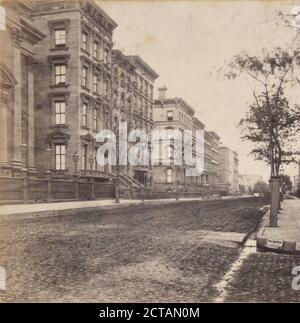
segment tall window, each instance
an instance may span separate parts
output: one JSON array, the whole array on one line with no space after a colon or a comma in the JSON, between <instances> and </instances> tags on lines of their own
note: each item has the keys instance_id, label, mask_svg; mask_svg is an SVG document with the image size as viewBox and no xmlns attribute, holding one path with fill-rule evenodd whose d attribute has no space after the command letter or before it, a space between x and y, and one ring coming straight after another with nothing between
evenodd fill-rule
<instances>
[{"instance_id":1,"label":"tall window","mask_svg":"<svg viewBox=\"0 0 300 323\"><path fill-rule=\"evenodd\" d=\"M105 96L108 95L109 84L107 80L105 80L103 84L104 88L104 92L103 90Z\"/></svg>"},{"instance_id":2,"label":"tall window","mask_svg":"<svg viewBox=\"0 0 300 323\"><path fill-rule=\"evenodd\" d=\"M87 170L87 160L88 156L87 158L88 152L88 145L83 145L82 150L82 168L83 170Z\"/></svg>"},{"instance_id":3,"label":"tall window","mask_svg":"<svg viewBox=\"0 0 300 323\"><path fill-rule=\"evenodd\" d=\"M60 102L55 102L55 124L58 125L64 125L66 122L66 105L65 101L58 101Z\"/></svg>"},{"instance_id":4,"label":"tall window","mask_svg":"<svg viewBox=\"0 0 300 323\"><path fill-rule=\"evenodd\" d=\"M98 77L99 76L95 75L93 77L93 91L97 93L98 93Z\"/></svg>"},{"instance_id":5,"label":"tall window","mask_svg":"<svg viewBox=\"0 0 300 323\"><path fill-rule=\"evenodd\" d=\"M172 183L173 181L173 170L171 169L167 169L167 183Z\"/></svg>"},{"instance_id":6,"label":"tall window","mask_svg":"<svg viewBox=\"0 0 300 323\"><path fill-rule=\"evenodd\" d=\"M85 87L87 87L88 83L88 69L87 67L83 67L82 72L82 85Z\"/></svg>"},{"instance_id":7,"label":"tall window","mask_svg":"<svg viewBox=\"0 0 300 323\"><path fill-rule=\"evenodd\" d=\"M168 146L168 150L167 151L169 160L170 159L174 158L174 151L173 146Z\"/></svg>"},{"instance_id":8,"label":"tall window","mask_svg":"<svg viewBox=\"0 0 300 323\"><path fill-rule=\"evenodd\" d=\"M167 120L169 121L173 121L173 111L167 111Z\"/></svg>"},{"instance_id":9,"label":"tall window","mask_svg":"<svg viewBox=\"0 0 300 323\"><path fill-rule=\"evenodd\" d=\"M96 58L98 58L98 42L94 42L93 45L93 56Z\"/></svg>"},{"instance_id":10,"label":"tall window","mask_svg":"<svg viewBox=\"0 0 300 323\"><path fill-rule=\"evenodd\" d=\"M82 35L82 47L86 52L88 49L88 36L86 32L83 32Z\"/></svg>"},{"instance_id":11,"label":"tall window","mask_svg":"<svg viewBox=\"0 0 300 323\"><path fill-rule=\"evenodd\" d=\"M107 63L109 62L109 51L110 50L106 49L104 51L104 62Z\"/></svg>"},{"instance_id":12,"label":"tall window","mask_svg":"<svg viewBox=\"0 0 300 323\"><path fill-rule=\"evenodd\" d=\"M55 84L57 85L61 84L65 84L66 82L66 65L64 64L58 64L56 65L55 66Z\"/></svg>"},{"instance_id":13,"label":"tall window","mask_svg":"<svg viewBox=\"0 0 300 323\"><path fill-rule=\"evenodd\" d=\"M98 109L96 108L94 108L93 117L93 130L96 131L98 130Z\"/></svg>"},{"instance_id":14,"label":"tall window","mask_svg":"<svg viewBox=\"0 0 300 323\"><path fill-rule=\"evenodd\" d=\"M55 145L55 169L58 170L65 170L66 168L65 160L66 156L66 146L62 144L59 144Z\"/></svg>"},{"instance_id":15,"label":"tall window","mask_svg":"<svg viewBox=\"0 0 300 323\"><path fill-rule=\"evenodd\" d=\"M55 46L65 46L66 42L66 30L64 29L58 29L60 30L55 30Z\"/></svg>"},{"instance_id":16,"label":"tall window","mask_svg":"<svg viewBox=\"0 0 300 323\"><path fill-rule=\"evenodd\" d=\"M82 106L82 125L83 127L87 127L87 118L88 120L87 115L88 107L86 103L83 103Z\"/></svg>"}]
</instances>

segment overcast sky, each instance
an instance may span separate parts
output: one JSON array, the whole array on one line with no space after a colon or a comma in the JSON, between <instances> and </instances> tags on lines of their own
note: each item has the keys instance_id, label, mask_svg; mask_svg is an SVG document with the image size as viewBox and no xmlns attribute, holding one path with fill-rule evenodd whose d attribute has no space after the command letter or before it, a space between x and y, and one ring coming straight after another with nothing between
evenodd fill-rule
<instances>
[{"instance_id":1,"label":"overcast sky","mask_svg":"<svg viewBox=\"0 0 300 323\"><path fill-rule=\"evenodd\" d=\"M156 83L156 88L163 85L167 85L169 97L181 97L195 109L197 117L206 124L206 129L216 131L222 138L223 143L231 149L238 151L240 159L239 172L243 174L258 174L264 176L266 181L269 177L269 169L261 162L254 161L252 156L248 156L251 147L249 143L242 142L240 138L240 130L237 125L247 109L247 103L252 101L249 85L244 79L233 81L226 80L215 71L226 64L237 54L243 51L253 54L259 54L263 48L272 48L289 43L294 35L294 31L277 24L279 10L289 14L295 5L300 5L300 1L159 1L107 1L98 1L100 6L119 24L114 34L115 47L120 49L126 54L136 54L141 56L160 76ZM291 167L285 170L291 175L296 174L296 168Z\"/></svg>"}]
</instances>

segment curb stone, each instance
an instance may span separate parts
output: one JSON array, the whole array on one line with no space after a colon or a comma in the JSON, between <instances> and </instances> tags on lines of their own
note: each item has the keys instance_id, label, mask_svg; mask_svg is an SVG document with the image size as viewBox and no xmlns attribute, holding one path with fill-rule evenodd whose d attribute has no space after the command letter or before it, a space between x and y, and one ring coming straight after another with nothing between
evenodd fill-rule
<instances>
[{"instance_id":1,"label":"curb stone","mask_svg":"<svg viewBox=\"0 0 300 323\"><path fill-rule=\"evenodd\" d=\"M295 241L283 240L279 240L277 241L269 239L265 237L264 236L265 230L268 225L268 220L271 212L267 212L265 216L263 218L261 227L257 235L257 250L260 251L264 251L277 253L282 254L299 254L300 256L300 243Z\"/></svg>"}]
</instances>

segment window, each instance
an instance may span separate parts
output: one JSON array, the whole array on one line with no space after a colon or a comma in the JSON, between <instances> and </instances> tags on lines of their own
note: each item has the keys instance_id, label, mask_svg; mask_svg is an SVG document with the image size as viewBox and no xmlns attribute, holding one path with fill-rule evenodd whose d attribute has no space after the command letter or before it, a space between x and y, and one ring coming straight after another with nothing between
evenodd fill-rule
<instances>
[{"instance_id":1,"label":"window","mask_svg":"<svg viewBox=\"0 0 300 323\"><path fill-rule=\"evenodd\" d=\"M82 125L83 127L87 127L87 118L88 120L87 115L88 107L86 103L82 104Z\"/></svg>"},{"instance_id":2,"label":"window","mask_svg":"<svg viewBox=\"0 0 300 323\"><path fill-rule=\"evenodd\" d=\"M167 120L169 121L173 121L173 111L167 111Z\"/></svg>"},{"instance_id":3,"label":"window","mask_svg":"<svg viewBox=\"0 0 300 323\"><path fill-rule=\"evenodd\" d=\"M104 62L107 63L109 62L109 51L110 50L106 49L104 51Z\"/></svg>"},{"instance_id":4,"label":"window","mask_svg":"<svg viewBox=\"0 0 300 323\"><path fill-rule=\"evenodd\" d=\"M55 124L58 125L64 125L66 122L66 103L63 101L58 101L60 102L55 102Z\"/></svg>"},{"instance_id":5,"label":"window","mask_svg":"<svg viewBox=\"0 0 300 323\"><path fill-rule=\"evenodd\" d=\"M168 158L171 159L174 157L174 151L173 146L168 146L168 152L167 150L168 154Z\"/></svg>"},{"instance_id":6,"label":"window","mask_svg":"<svg viewBox=\"0 0 300 323\"><path fill-rule=\"evenodd\" d=\"M99 76L95 75L93 77L93 91L97 93L98 93L98 77Z\"/></svg>"},{"instance_id":7,"label":"window","mask_svg":"<svg viewBox=\"0 0 300 323\"><path fill-rule=\"evenodd\" d=\"M66 30L64 29L58 29L60 30L55 30L55 46L65 46L66 42Z\"/></svg>"},{"instance_id":8,"label":"window","mask_svg":"<svg viewBox=\"0 0 300 323\"><path fill-rule=\"evenodd\" d=\"M171 169L167 169L167 183L172 183L173 181L173 170Z\"/></svg>"},{"instance_id":9,"label":"window","mask_svg":"<svg viewBox=\"0 0 300 323\"><path fill-rule=\"evenodd\" d=\"M107 80L105 81L104 82L104 94L106 97L109 93L108 92L109 88L109 84Z\"/></svg>"},{"instance_id":10,"label":"window","mask_svg":"<svg viewBox=\"0 0 300 323\"><path fill-rule=\"evenodd\" d=\"M93 56L96 58L98 58L98 42L94 42L93 45Z\"/></svg>"},{"instance_id":11,"label":"window","mask_svg":"<svg viewBox=\"0 0 300 323\"><path fill-rule=\"evenodd\" d=\"M88 36L86 32L83 32L82 35L82 49L86 51L88 51Z\"/></svg>"},{"instance_id":12,"label":"window","mask_svg":"<svg viewBox=\"0 0 300 323\"><path fill-rule=\"evenodd\" d=\"M87 87L88 83L88 69L87 67L83 67L82 72L82 83L83 87Z\"/></svg>"},{"instance_id":13,"label":"window","mask_svg":"<svg viewBox=\"0 0 300 323\"><path fill-rule=\"evenodd\" d=\"M57 144L59 145L55 145L55 169L58 170L64 170L66 169L65 160L66 146L61 144Z\"/></svg>"},{"instance_id":14,"label":"window","mask_svg":"<svg viewBox=\"0 0 300 323\"><path fill-rule=\"evenodd\" d=\"M55 84L57 85L61 84L65 84L66 82L66 65L64 64L58 64L56 65L55 66Z\"/></svg>"},{"instance_id":15,"label":"window","mask_svg":"<svg viewBox=\"0 0 300 323\"><path fill-rule=\"evenodd\" d=\"M93 118L93 130L96 131L98 130L98 109L96 108L94 109Z\"/></svg>"},{"instance_id":16,"label":"window","mask_svg":"<svg viewBox=\"0 0 300 323\"><path fill-rule=\"evenodd\" d=\"M87 159L88 149L88 145L83 145L82 150L82 168L83 170L87 170Z\"/></svg>"}]
</instances>

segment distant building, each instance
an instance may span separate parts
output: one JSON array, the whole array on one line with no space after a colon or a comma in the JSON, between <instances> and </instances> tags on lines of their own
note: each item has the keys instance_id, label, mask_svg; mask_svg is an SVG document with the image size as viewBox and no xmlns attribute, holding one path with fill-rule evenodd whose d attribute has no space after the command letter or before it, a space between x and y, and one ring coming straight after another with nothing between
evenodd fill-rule
<instances>
[{"instance_id":1,"label":"distant building","mask_svg":"<svg viewBox=\"0 0 300 323\"><path fill-rule=\"evenodd\" d=\"M219 190L225 194L235 194L239 193L238 170L239 162L237 153L222 145L219 149L219 161L218 166L219 184Z\"/></svg>"},{"instance_id":2,"label":"distant building","mask_svg":"<svg viewBox=\"0 0 300 323\"><path fill-rule=\"evenodd\" d=\"M232 150L233 160L233 166L232 173L233 171L232 186L232 193L235 193L233 194L239 193L239 157L237 152L233 151Z\"/></svg>"},{"instance_id":3,"label":"distant building","mask_svg":"<svg viewBox=\"0 0 300 323\"><path fill-rule=\"evenodd\" d=\"M211 131L206 131L205 134L205 174L204 172L205 179L205 183L215 190L216 190L219 185L219 178L218 174L219 164L219 156L220 140L221 138L215 132Z\"/></svg>"},{"instance_id":4,"label":"distant building","mask_svg":"<svg viewBox=\"0 0 300 323\"><path fill-rule=\"evenodd\" d=\"M296 192L300 192L300 161L298 164L298 175L294 176L294 191Z\"/></svg>"},{"instance_id":5,"label":"distant building","mask_svg":"<svg viewBox=\"0 0 300 323\"><path fill-rule=\"evenodd\" d=\"M263 182L263 177L259 175L241 175L243 174L239 175L239 189L241 193L246 194L252 194L255 184L259 182Z\"/></svg>"},{"instance_id":6,"label":"distant building","mask_svg":"<svg viewBox=\"0 0 300 323\"><path fill-rule=\"evenodd\" d=\"M183 133L184 130L192 130L194 121L194 109L190 106L181 98L167 98L166 94L168 89L164 87L159 89L159 97L154 103L153 117L155 129L160 130L172 130L179 129ZM160 165L154 165L154 185L167 188L171 187L175 188L177 184L182 185L187 185L186 169L188 165L184 164L181 166L174 165L174 160L173 156L174 152L174 147L170 142L168 149L168 156L171 160L170 165L164 165L165 160L162 160L162 156L158 157L161 159L156 163ZM162 142L161 145L166 144Z\"/></svg>"},{"instance_id":7,"label":"distant building","mask_svg":"<svg viewBox=\"0 0 300 323\"><path fill-rule=\"evenodd\" d=\"M153 116L155 129L160 130L178 130L182 132L182 137L185 130L191 131L193 135L193 149L192 151L193 157L196 157L196 151L195 147L196 139L195 135L197 130L202 130L204 133L204 173L200 176L186 176L186 170L192 166L186 164L183 159L183 165L179 166L174 164L174 148L171 142L160 144L169 144L168 152L168 156L171 160L170 165L166 165L162 159L158 160L159 165L154 165L154 180L155 186L170 188L174 188L178 185L186 190L197 191L201 189L212 191L217 189L218 181L218 156L219 142L220 138L215 132L205 131L205 126L195 115L195 110L181 98L166 98L167 87L159 88L159 97L155 102Z\"/></svg>"}]
</instances>

